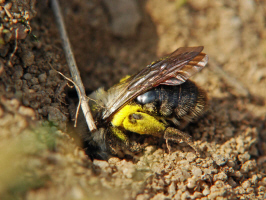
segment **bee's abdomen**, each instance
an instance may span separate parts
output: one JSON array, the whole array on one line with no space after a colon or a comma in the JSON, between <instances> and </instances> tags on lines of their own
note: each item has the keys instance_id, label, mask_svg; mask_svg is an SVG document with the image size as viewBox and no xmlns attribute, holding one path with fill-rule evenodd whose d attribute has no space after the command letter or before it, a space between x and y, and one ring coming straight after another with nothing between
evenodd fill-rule
<instances>
[{"instance_id":1,"label":"bee's abdomen","mask_svg":"<svg viewBox=\"0 0 266 200\"><path fill-rule=\"evenodd\" d=\"M181 119L187 121L191 121L195 119L203 113L205 109L207 103L207 99L206 92L203 90L197 87L194 82L190 81L188 81L181 85L180 85L178 97L179 97L175 105L174 111L177 118L177 119Z\"/></svg>"},{"instance_id":2,"label":"bee's abdomen","mask_svg":"<svg viewBox=\"0 0 266 200\"><path fill-rule=\"evenodd\" d=\"M141 104L149 110L151 110L162 116L171 118L172 116L178 119L177 120L181 119L187 121L191 121L196 118L203 113L205 106L206 108L206 103L207 99L206 94L203 90L197 87L194 82L187 80L186 82L178 86L174 86L160 85L145 93L141 95L136 98L137 103Z\"/></svg>"}]
</instances>

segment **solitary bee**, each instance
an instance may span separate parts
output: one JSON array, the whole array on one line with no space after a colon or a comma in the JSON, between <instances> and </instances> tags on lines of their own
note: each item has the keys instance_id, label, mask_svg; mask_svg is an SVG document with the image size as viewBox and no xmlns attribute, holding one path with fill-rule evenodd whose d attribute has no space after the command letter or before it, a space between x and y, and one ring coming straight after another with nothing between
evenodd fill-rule
<instances>
[{"instance_id":1,"label":"solitary bee","mask_svg":"<svg viewBox=\"0 0 266 200\"><path fill-rule=\"evenodd\" d=\"M95 122L98 128L96 132L90 133L85 142L88 146L87 153L93 157L107 159L111 155L122 157L128 155L138 152L143 149L147 143L163 138L166 140L167 147L169 147L168 142L170 140L180 142L185 142L198 152L192 141L191 136L181 131L188 123L196 119L203 114L207 103L207 97L205 91L197 87L195 83L187 79L205 67L208 61L208 56L202 52L203 46L197 47L185 47L179 48L169 55L157 61L153 62L135 75L124 78L116 85L105 91L101 88L89 96L96 101L90 101L90 105ZM179 129L173 128L178 127Z\"/></svg>"}]
</instances>

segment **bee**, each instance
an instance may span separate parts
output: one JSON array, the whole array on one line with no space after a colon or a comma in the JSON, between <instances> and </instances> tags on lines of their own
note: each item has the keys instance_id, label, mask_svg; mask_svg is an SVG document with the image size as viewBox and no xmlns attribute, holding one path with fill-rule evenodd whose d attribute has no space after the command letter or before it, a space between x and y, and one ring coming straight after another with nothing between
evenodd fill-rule
<instances>
[{"instance_id":1,"label":"bee","mask_svg":"<svg viewBox=\"0 0 266 200\"><path fill-rule=\"evenodd\" d=\"M183 47L179 48L169 55L152 63L134 75L125 78L105 92L103 88L99 89L89 97L96 101L90 101L90 107L98 130L87 135L85 141L87 148L86 152L94 158L108 159L112 155L120 157L127 155L131 155L142 150L147 144L162 138L166 140L166 145L170 149L168 141L185 142L195 150L198 155L198 150L194 145L190 135L181 131L188 123L196 119L203 114L206 109L207 101L207 96L205 91L195 85L196 84L188 79L205 67L208 61L208 56L202 52L203 46L197 47Z\"/></svg>"}]
</instances>

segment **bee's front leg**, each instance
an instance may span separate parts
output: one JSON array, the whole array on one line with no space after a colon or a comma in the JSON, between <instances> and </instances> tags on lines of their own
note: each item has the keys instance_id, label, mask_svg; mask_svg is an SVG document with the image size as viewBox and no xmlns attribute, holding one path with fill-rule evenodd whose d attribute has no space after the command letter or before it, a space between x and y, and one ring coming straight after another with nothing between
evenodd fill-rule
<instances>
[{"instance_id":1,"label":"bee's front leg","mask_svg":"<svg viewBox=\"0 0 266 200\"><path fill-rule=\"evenodd\" d=\"M170 140L175 141L181 143L179 142L184 142L194 149L195 152L198 157L201 157L200 152L196 146L194 144L192 140L192 137L188 134L172 127L167 127L164 133L164 137L166 140L166 144L169 151L170 153L170 146L168 142Z\"/></svg>"}]
</instances>

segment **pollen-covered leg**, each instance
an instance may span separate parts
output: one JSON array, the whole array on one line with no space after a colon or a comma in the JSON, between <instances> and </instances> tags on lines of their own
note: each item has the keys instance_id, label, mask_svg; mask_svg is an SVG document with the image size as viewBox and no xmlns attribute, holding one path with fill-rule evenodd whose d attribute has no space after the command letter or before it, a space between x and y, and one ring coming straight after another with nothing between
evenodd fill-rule
<instances>
[{"instance_id":1,"label":"pollen-covered leg","mask_svg":"<svg viewBox=\"0 0 266 200\"><path fill-rule=\"evenodd\" d=\"M175 142L180 142L182 141L189 145L189 146L193 148L196 153L197 156L200 157L200 153L198 149L194 144L192 140L192 137L188 134L177 129L170 127L169 127L165 130L164 135L165 140L166 138L166 144L169 151L170 153L170 147L168 141L168 140L177 141Z\"/></svg>"},{"instance_id":2,"label":"pollen-covered leg","mask_svg":"<svg viewBox=\"0 0 266 200\"><path fill-rule=\"evenodd\" d=\"M107 140L109 149L113 155L117 155L119 157L124 157L123 149L125 149L129 146L129 142L128 138L123 132L123 131L116 127L112 127L111 129L110 127L110 134L106 136L108 137Z\"/></svg>"},{"instance_id":3,"label":"pollen-covered leg","mask_svg":"<svg viewBox=\"0 0 266 200\"><path fill-rule=\"evenodd\" d=\"M111 133L121 141L125 143L126 143L130 142L128 141L128 137L123 133L123 131L116 127L112 127L111 129Z\"/></svg>"},{"instance_id":4,"label":"pollen-covered leg","mask_svg":"<svg viewBox=\"0 0 266 200\"><path fill-rule=\"evenodd\" d=\"M140 112L136 112L127 116L123 122L123 125L126 130L143 135L143 134L157 136L161 136L165 129L165 125L154 117L146 113Z\"/></svg>"},{"instance_id":5,"label":"pollen-covered leg","mask_svg":"<svg viewBox=\"0 0 266 200\"><path fill-rule=\"evenodd\" d=\"M144 149L148 144L144 143L144 144L139 143L136 141L129 139L129 136L127 135L121 130L117 127L113 127L109 130L111 130L111 133L106 136L108 137L107 139L109 150L112 153L110 154L116 155L121 158L122 158L126 155L131 155L129 156L135 157L135 153L138 153Z\"/></svg>"}]
</instances>

